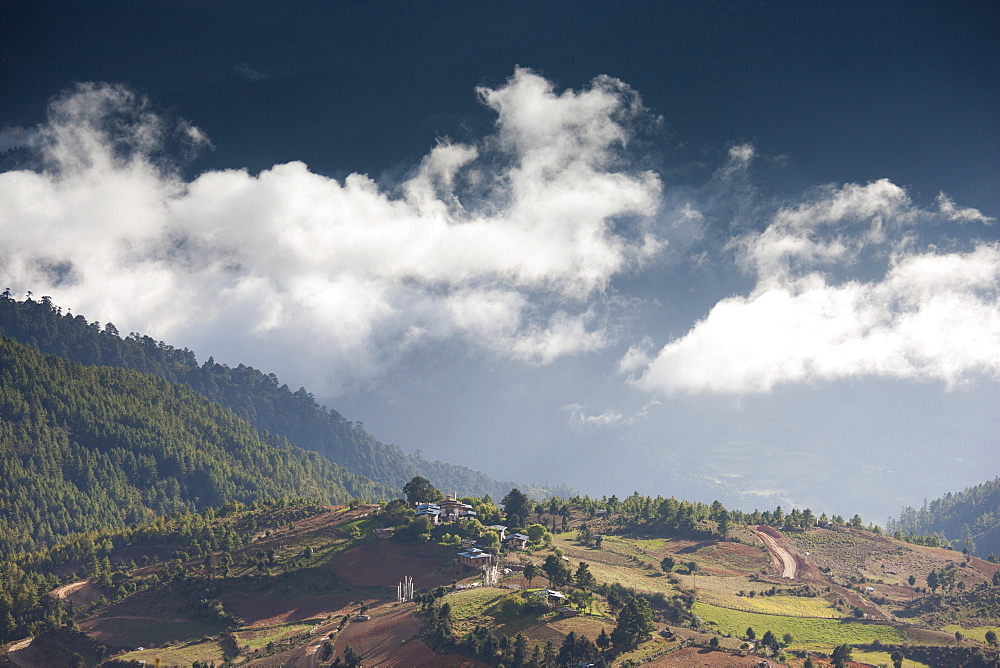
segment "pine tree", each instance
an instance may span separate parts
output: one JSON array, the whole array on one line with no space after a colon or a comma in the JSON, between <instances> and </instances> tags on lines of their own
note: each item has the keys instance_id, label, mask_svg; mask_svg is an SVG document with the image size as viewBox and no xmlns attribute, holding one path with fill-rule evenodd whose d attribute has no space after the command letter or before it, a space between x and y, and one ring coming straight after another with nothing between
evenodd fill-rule
<instances>
[{"instance_id":1,"label":"pine tree","mask_svg":"<svg viewBox=\"0 0 1000 668\"><path fill-rule=\"evenodd\" d=\"M618 622L611 634L611 640L615 647L623 648L634 647L648 638L654 629L652 612L646 599L638 596L629 596L618 616Z\"/></svg>"}]
</instances>

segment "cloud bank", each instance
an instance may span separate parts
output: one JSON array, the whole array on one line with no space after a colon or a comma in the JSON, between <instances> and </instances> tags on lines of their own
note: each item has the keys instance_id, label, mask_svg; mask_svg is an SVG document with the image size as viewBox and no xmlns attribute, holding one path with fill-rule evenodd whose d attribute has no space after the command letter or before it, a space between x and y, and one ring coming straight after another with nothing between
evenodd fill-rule
<instances>
[{"instance_id":1,"label":"cloud bank","mask_svg":"<svg viewBox=\"0 0 1000 668\"><path fill-rule=\"evenodd\" d=\"M0 174L0 287L48 296L78 312L225 358L258 360L262 349L294 351L280 366L328 396L377 378L410 350L452 339L499 356L535 365L611 347L636 316L637 305L616 292L616 280L664 261L667 235L704 263L716 263L706 227L722 223L693 190L667 191L659 176L630 161L636 130L652 119L635 90L608 76L597 77L585 89L560 91L532 70L520 68L501 86L475 90L484 107L497 116L493 134L465 144L442 139L400 183L385 184L357 172L341 180L314 173L302 162L279 164L253 175L244 170L209 171L185 180L169 159L210 145L198 127L157 114L139 95L118 85L82 84L53 101L45 125L7 133L33 148L39 167ZM920 245L923 230L971 230L995 221L940 194L932 208L915 206L905 189L884 180L819 189L792 203L770 207L757 231L734 219L722 262L755 278L753 291L718 301L688 332L657 349L649 337L630 347L617 366L637 387L652 393L756 393L784 384L875 377L940 381L954 389L981 377L1000 379L1000 244L970 241ZM743 185L759 153L752 144L732 145L706 199L745 203ZM613 409L593 416L578 403L564 409L577 429L630 424L637 418Z\"/></svg>"},{"instance_id":2,"label":"cloud bank","mask_svg":"<svg viewBox=\"0 0 1000 668\"><path fill-rule=\"evenodd\" d=\"M738 265L756 275L756 286L750 294L722 299L684 335L666 344L651 360L642 346L631 349L619 366L621 372L638 372L633 381L648 391L675 393L764 393L778 385L870 377L941 381L949 388L961 387L977 377L1000 378L1000 244L973 242L960 249L918 248L916 228L943 223L993 223L977 210L959 208L943 194L937 198L938 211L921 209L912 203L905 190L885 179L864 185L854 184L825 189L818 197L774 212L764 230L731 241ZM851 277L851 270L882 266L881 276L871 281Z\"/></svg>"},{"instance_id":3,"label":"cloud bank","mask_svg":"<svg viewBox=\"0 0 1000 668\"><path fill-rule=\"evenodd\" d=\"M501 87L477 89L480 99L497 117L495 134L469 145L441 140L402 183L388 187L356 172L341 181L316 174L300 161L276 165L255 175L240 170L210 171L186 182L163 158L178 146L193 150L209 141L194 125L166 121L128 88L84 83L51 103L48 121L31 140L43 167L0 174L0 282L14 291L48 295L79 312L176 342L218 342L243 338L297 350L307 379L328 392L377 376L405 351L430 341L457 337L497 354L536 364L606 347L611 340L600 303L614 277L651 261L663 248L652 227L663 187L656 173L630 168L626 158L635 120L646 113L637 94L619 80L600 76L583 90L556 91L551 83L528 69L518 69Z\"/></svg>"}]
</instances>

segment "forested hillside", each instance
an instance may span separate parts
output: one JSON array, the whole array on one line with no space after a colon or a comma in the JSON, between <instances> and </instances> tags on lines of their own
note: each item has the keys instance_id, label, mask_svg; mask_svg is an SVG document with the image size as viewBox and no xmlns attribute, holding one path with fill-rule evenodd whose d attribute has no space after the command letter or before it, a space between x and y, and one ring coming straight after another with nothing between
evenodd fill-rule
<instances>
[{"instance_id":1,"label":"forested hillside","mask_svg":"<svg viewBox=\"0 0 1000 668\"><path fill-rule=\"evenodd\" d=\"M1000 477L954 494L950 493L923 506L920 510L910 507L903 508L898 520L889 520L886 527L889 533L895 532L923 534L940 534L953 541L957 550L967 546L972 553L985 557L991 553L1000 555Z\"/></svg>"},{"instance_id":2,"label":"forested hillside","mask_svg":"<svg viewBox=\"0 0 1000 668\"><path fill-rule=\"evenodd\" d=\"M84 364L94 364L128 368L156 375L171 381L190 385L196 392L232 410L263 432L283 436L296 446L317 452L352 471L387 486L398 488L417 475L433 479L444 489L480 496L490 494L498 499L514 485L539 498L554 493L567 497L574 492L566 488L548 490L529 484L495 480L481 472L405 453L396 445L380 443L357 423L351 422L335 411L319 405L303 387L294 393L275 376L241 364L235 368L215 363L212 358L199 367L193 351L173 347L134 332L123 339L113 324L88 323L84 316L65 313L48 298L16 300L6 290L0 297L0 332L30 347Z\"/></svg>"},{"instance_id":3,"label":"forested hillside","mask_svg":"<svg viewBox=\"0 0 1000 668\"><path fill-rule=\"evenodd\" d=\"M184 386L128 369L80 365L52 355L45 355L0 335L0 553L7 554L49 543L55 538L82 531L118 529L170 513L217 506L233 500L244 502L294 496L324 502L342 502L352 497L390 499L396 492L355 474L313 452L290 446L282 436L261 436L249 423Z\"/></svg>"}]
</instances>

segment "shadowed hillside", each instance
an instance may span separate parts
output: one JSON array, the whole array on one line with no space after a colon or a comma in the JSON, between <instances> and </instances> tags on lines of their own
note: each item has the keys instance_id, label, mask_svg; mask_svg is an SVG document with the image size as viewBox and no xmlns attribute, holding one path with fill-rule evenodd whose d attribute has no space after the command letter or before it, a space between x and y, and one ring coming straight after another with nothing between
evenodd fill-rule
<instances>
[{"instance_id":1,"label":"shadowed hillside","mask_svg":"<svg viewBox=\"0 0 1000 668\"><path fill-rule=\"evenodd\" d=\"M950 493L925 505L919 510L912 507L903 507L898 520L889 520L886 530L893 532L942 535L952 542L956 550L966 548L974 554L985 557L990 554L1000 554L1000 477L954 494Z\"/></svg>"},{"instance_id":2,"label":"shadowed hillside","mask_svg":"<svg viewBox=\"0 0 1000 668\"><path fill-rule=\"evenodd\" d=\"M261 431L283 437L296 446L317 452L353 472L390 487L400 488L416 475L435 479L443 489L456 490L464 494L501 496L515 486L535 496L568 495L574 492L564 487L549 489L530 484L497 481L482 472L405 453L396 445L381 443L363 429L360 424L347 419L334 410L319 405L305 387L293 392L275 376L242 364L235 368L215 363L212 358L199 366L193 351L176 348L135 332L123 339L113 324L88 323L84 316L65 313L48 298L16 300L6 290L0 297L0 332L30 347L84 364L123 367L159 376L172 382L187 384L197 393L231 410Z\"/></svg>"},{"instance_id":3,"label":"shadowed hillside","mask_svg":"<svg viewBox=\"0 0 1000 668\"><path fill-rule=\"evenodd\" d=\"M52 355L45 355L0 335L0 552L8 553L46 544L58 537L98 529L118 529L165 514L215 506L236 500L246 503L270 498L299 497L328 502L358 497L377 499L393 496L392 490L352 473L313 452L290 446L284 438L259 434L250 424L187 388L154 376L120 368L80 365Z\"/></svg>"}]
</instances>

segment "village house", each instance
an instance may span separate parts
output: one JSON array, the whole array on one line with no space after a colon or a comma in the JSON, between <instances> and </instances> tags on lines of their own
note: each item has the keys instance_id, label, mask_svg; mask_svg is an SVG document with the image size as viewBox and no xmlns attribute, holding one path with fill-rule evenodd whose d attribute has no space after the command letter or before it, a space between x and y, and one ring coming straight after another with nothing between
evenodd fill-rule
<instances>
[{"instance_id":1,"label":"village house","mask_svg":"<svg viewBox=\"0 0 1000 668\"><path fill-rule=\"evenodd\" d=\"M434 524L439 524L441 521L441 508L438 504L428 503L421 503L416 505L416 517L427 517Z\"/></svg>"},{"instance_id":2,"label":"village house","mask_svg":"<svg viewBox=\"0 0 1000 668\"><path fill-rule=\"evenodd\" d=\"M434 524L468 521L477 517L477 513L473 509L472 505L461 502L454 495L449 495L438 503L418 503L415 507L417 517L427 517Z\"/></svg>"},{"instance_id":3,"label":"village house","mask_svg":"<svg viewBox=\"0 0 1000 668\"><path fill-rule=\"evenodd\" d=\"M453 495L449 495L438 504L440 521L449 522L454 522L463 519L471 519L476 517L476 513L473 510L473 506L460 501Z\"/></svg>"},{"instance_id":4,"label":"village house","mask_svg":"<svg viewBox=\"0 0 1000 668\"><path fill-rule=\"evenodd\" d=\"M463 564L475 568L483 568L490 565L492 559L490 554L476 547L471 547L457 554L457 560Z\"/></svg>"},{"instance_id":5,"label":"village house","mask_svg":"<svg viewBox=\"0 0 1000 668\"><path fill-rule=\"evenodd\" d=\"M505 539L504 542L505 547L509 550L521 551L527 548L528 536L520 533L515 533Z\"/></svg>"},{"instance_id":6,"label":"village house","mask_svg":"<svg viewBox=\"0 0 1000 668\"><path fill-rule=\"evenodd\" d=\"M537 592L540 597L545 599L546 603L551 607L561 607L565 602L565 595L555 590L547 589Z\"/></svg>"}]
</instances>

